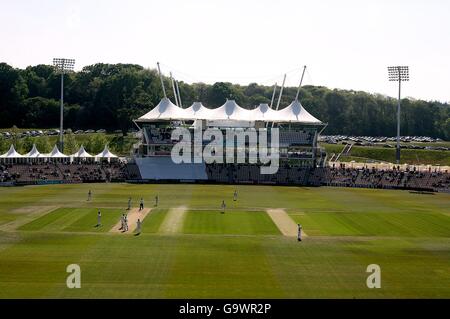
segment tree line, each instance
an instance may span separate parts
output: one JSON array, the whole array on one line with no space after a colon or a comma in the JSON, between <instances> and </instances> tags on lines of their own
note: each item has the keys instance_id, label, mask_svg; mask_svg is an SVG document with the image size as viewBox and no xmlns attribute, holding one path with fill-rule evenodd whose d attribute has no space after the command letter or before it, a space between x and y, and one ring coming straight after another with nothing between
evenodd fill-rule
<instances>
[{"instance_id":1,"label":"tree line","mask_svg":"<svg viewBox=\"0 0 450 319\"><path fill-rule=\"evenodd\" d=\"M158 104L163 94L158 75L155 70L132 64L99 64L84 67L80 72L73 72L65 75L65 108L64 115L65 127L73 129L93 129L122 130L125 134L133 125L132 120L144 114ZM331 89L320 86L304 86L300 92L300 102L312 115L329 124L323 134L367 135L372 136L396 136L396 100L379 94L371 94L360 91ZM44 128L59 127L60 75L49 65L30 66L25 69L14 68L5 63L0 63L0 128L8 128L14 125L26 128ZM190 84L180 81L179 87L184 107L190 106L194 101L200 101L210 108L222 105L226 99L235 99L237 103L246 108L252 108L262 103L270 103L274 88L253 83L246 85L218 82L212 85L201 83ZM433 101L402 99L402 135L430 136L450 140L450 104ZM289 87L284 90L281 102L282 107L288 105L295 97L297 88ZM165 77L166 90L169 98L174 102L170 79Z\"/></svg>"}]
</instances>

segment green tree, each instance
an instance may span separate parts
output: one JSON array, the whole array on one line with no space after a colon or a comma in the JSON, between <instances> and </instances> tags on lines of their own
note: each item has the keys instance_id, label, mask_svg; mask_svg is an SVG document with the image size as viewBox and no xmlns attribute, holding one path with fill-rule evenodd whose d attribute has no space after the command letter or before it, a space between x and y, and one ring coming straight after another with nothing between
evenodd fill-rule
<instances>
[{"instance_id":1,"label":"green tree","mask_svg":"<svg viewBox=\"0 0 450 319\"><path fill-rule=\"evenodd\" d=\"M91 153L93 155L95 155L101 152L108 143L108 141L105 135L103 134L94 134L89 137L85 147L87 151Z\"/></svg>"},{"instance_id":2,"label":"green tree","mask_svg":"<svg viewBox=\"0 0 450 319\"><path fill-rule=\"evenodd\" d=\"M16 150L22 154L25 154L31 151L32 148L34 143L35 143L35 139L31 137L28 136L23 139L22 138L22 142L20 146L20 150Z\"/></svg>"},{"instance_id":3,"label":"green tree","mask_svg":"<svg viewBox=\"0 0 450 319\"><path fill-rule=\"evenodd\" d=\"M75 129L95 129L122 130L125 134L133 125L132 120L146 113L158 104L162 96L162 89L156 70L145 69L139 65L129 64L106 64L100 63L84 67L82 71L65 74L65 104L64 119L66 126ZM374 135L395 135L396 121L396 99L376 94L350 90L331 90L325 87L306 85L300 89L300 102L312 115L329 124L323 134ZM31 66L24 70L16 69L4 63L0 63L0 127L5 128L14 125L31 128L56 128L59 124L60 77L50 65ZM241 107L252 108L261 103L270 103L273 87L252 83L246 86L222 82L218 82L212 85L201 83L190 83L178 82L184 107L188 107L195 101L202 101L206 107L219 107L228 99L235 99ZM450 138L448 123L450 116L450 107L448 103L407 99L402 99L402 135L428 135L433 137ZM295 97L297 87L285 87L281 101L281 108L290 104ZM169 97L173 100L173 95L169 78L163 77Z\"/></svg>"},{"instance_id":4,"label":"green tree","mask_svg":"<svg viewBox=\"0 0 450 319\"><path fill-rule=\"evenodd\" d=\"M22 121L24 110L22 102L28 94L28 88L26 83L20 73L20 71L13 68L5 63L0 63L0 127L9 127L13 125L22 125Z\"/></svg>"},{"instance_id":5,"label":"green tree","mask_svg":"<svg viewBox=\"0 0 450 319\"><path fill-rule=\"evenodd\" d=\"M64 137L64 151L66 155L70 155L73 154L79 150L79 145L77 142L74 134L70 133L71 134L66 134Z\"/></svg>"},{"instance_id":6,"label":"green tree","mask_svg":"<svg viewBox=\"0 0 450 319\"><path fill-rule=\"evenodd\" d=\"M218 82L213 85L210 91L209 96L209 104L215 107L223 105L227 99L231 99L236 100L237 103L240 104L243 102L243 98L239 90L230 83Z\"/></svg>"},{"instance_id":7,"label":"green tree","mask_svg":"<svg viewBox=\"0 0 450 319\"><path fill-rule=\"evenodd\" d=\"M50 142L48 137L47 136L43 136L39 138L35 140L35 142L37 150L41 153L50 153L53 147Z\"/></svg>"},{"instance_id":8,"label":"green tree","mask_svg":"<svg viewBox=\"0 0 450 319\"><path fill-rule=\"evenodd\" d=\"M1 155L7 152L8 148L9 148L9 144L7 140L1 135L0 136L0 155Z\"/></svg>"},{"instance_id":9,"label":"green tree","mask_svg":"<svg viewBox=\"0 0 450 319\"><path fill-rule=\"evenodd\" d=\"M60 113L60 106L58 101L50 99L39 97L33 97L35 98L26 99L23 103L25 107L26 111L24 119L27 127L38 128L48 128L55 127L59 121Z\"/></svg>"}]
</instances>

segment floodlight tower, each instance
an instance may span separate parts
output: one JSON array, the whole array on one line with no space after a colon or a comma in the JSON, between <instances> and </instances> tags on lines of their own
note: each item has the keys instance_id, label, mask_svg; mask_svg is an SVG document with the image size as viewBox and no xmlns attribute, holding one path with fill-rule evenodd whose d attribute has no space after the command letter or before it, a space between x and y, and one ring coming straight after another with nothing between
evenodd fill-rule
<instances>
[{"instance_id":1,"label":"floodlight tower","mask_svg":"<svg viewBox=\"0 0 450 319\"><path fill-rule=\"evenodd\" d=\"M64 89L64 74L74 70L75 60L73 59L58 58L54 58L53 61L53 66L55 67L56 71L60 73L61 75L61 86L60 109L60 125L59 148L62 153L64 149L63 138L63 115L64 107L63 109Z\"/></svg>"},{"instance_id":2,"label":"floodlight tower","mask_svg":"<svg viewBox=\"0 0 450 319\"><path fill-rule=\"evenodd\" d=\"M409 81L409 66L393 66L394 67L388 67L389 81L397 81L399 86L398 98L397 117L397 135L396 156L396 160L397 164L400 164L400 123L401 101L401 82L405 81Z\"/></svg>"}]
</instances>

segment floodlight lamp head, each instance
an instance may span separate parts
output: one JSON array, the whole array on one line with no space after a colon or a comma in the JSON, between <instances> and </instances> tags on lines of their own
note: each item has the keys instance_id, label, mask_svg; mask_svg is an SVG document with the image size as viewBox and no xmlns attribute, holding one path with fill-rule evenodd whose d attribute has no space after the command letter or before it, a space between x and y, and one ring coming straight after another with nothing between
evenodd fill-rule
<instances>
[{"instance_id":1,"label":"floodlight lamp head","mask_svg":"<svg viewBox=\"0 0 450 319\"><path fill-rule=\"evenodd\" d=\"M58 58L54 58L53 60L53 64L57 71L64 73L71 71L73 71L75 63L75 60L73 59Z\"/></svg>"},{"instance_id":2,"label":"floodlight lamp head","mask_svg":"<svg viewBox=\"0 0 450 319\"><path fill-rule=\"evenodd\" d=\"M409 67L407 66L391 66L393 67L388 67L388 73L389 81L409 81Z\"/></svg>"}]
</instances>

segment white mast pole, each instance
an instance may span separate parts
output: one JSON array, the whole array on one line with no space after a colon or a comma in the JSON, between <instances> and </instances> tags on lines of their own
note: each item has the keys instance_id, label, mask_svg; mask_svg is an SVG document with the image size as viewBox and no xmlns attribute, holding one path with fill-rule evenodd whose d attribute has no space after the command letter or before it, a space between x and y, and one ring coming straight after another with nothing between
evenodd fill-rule
<instances>
[{"instance_id":1,"label":"white mast pole","mask_svg":"<svg viewBox=\"0 0 450 319\"><path fill-rule=\"evenodd\" d=\"M167 97L164 84L160 68L160 65L158 61L157 63L158 71L160 78L163 92L164 96L164 98L168 98Z\"/></svg>"},{"instance_id":2,"label":"white mast pole","mask_svg":"<svg viewBox=\"0 0 450 319\"><path fill-rule=\"evenodd\" d=\"M286 75L285 73L282 85L280 92L280 93L277 104L277 105L276 109L278 112L279 108L281 101L282 96L285 84L286 76Z\"/></svg>"},{"instance_id":3,"label":"white mast pole","mask_svg":"<svg viewBox=\"0 0 450 319\"><path fill-rule=\"evenodd\" d=\"M174 96L175 102L176 105L179 106L178 101L177 93L176 92L176 88L174 82L174 80L172 76L172 74L170 71L170 78L173 89Z\"/></svg>"},{"instance_id":4,"label":"white mast pole","mask_svg":"<svg viewBox=\"0 0 450 319\"><path fill-rule=\"evenodd\" d=\"M270 109L274 108L273 107L273 105L276 93L277 85L277 81L274 86L273 94L272 97L270 105ZM269 122L266 123L266 128L268 128L269 124Z\"/></svg>"},{"instance_id":5,"label":"white mast pole","mask_svg":"<svg viewBox=\"0 0 450 319\"><path fill-rule=\"evenodd\" d=\"M179 89L178 81L176 79L175 81L176 87L178 95L179 106L182 108L183 108L182 101L181 102L181 97Z\"/></svg>"},{"instance_id":6,"label":"white mast pole","mask_svg":"<svg viewBox=\"0 0 450 319\"><path fill-rule=\"evenodd\" d=\"M277 83L275 83L272 97L270 107L272 109L276 93L277 85Z\"/></svg>"},{"instance_id":7,"label":"white mast pole","mask_svg":"<svg viewBox=\"0 0 450 319\"><path fill-rule=\"evenodd\" d=\"M300 82L297 92L296 96L295 101L297 101L299 96L301 85L302 87L302 81L303 83L304 76L306 69L306 64L303 69L303 71Z\"/></svg>"},{"instance_id":8,"label":"white mast pole","mask_svg":"<svg viewBox=\"0 0 450 319\"><path fill-rule=\"evenodd\" d=\"M285 84L286 79L286 75L285 73L283 80L283 82L281 88L280 93L277 104L276 111L280 110L279 109L280 103L281 103L281 99L283 92ZM273 121L272 124L272 128L273 128L275 123Z\"/></svg>"}]
</instances>

